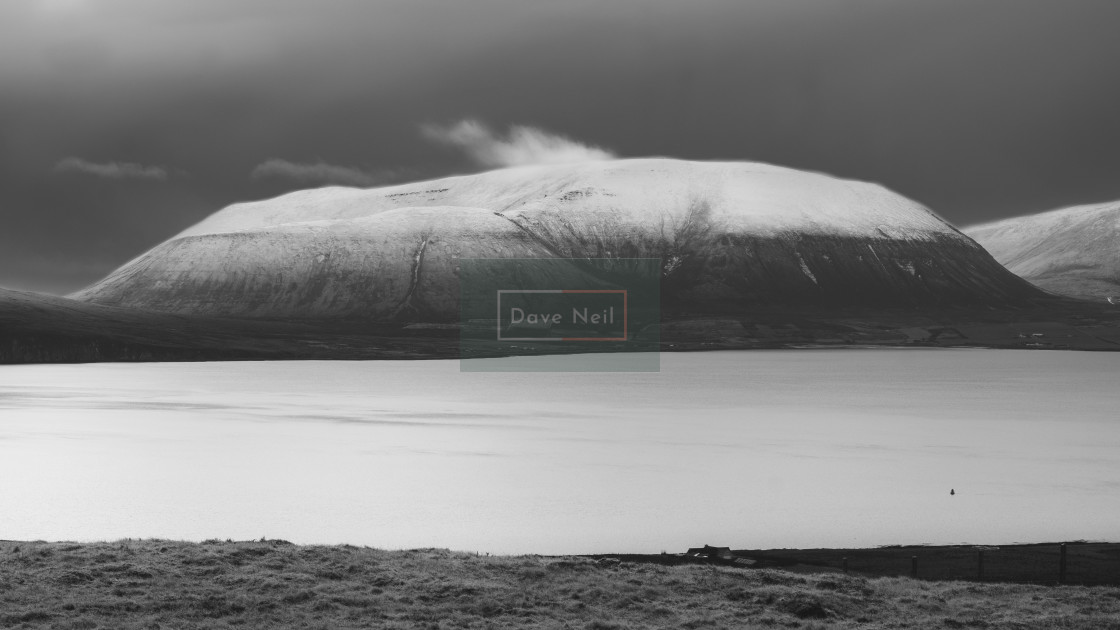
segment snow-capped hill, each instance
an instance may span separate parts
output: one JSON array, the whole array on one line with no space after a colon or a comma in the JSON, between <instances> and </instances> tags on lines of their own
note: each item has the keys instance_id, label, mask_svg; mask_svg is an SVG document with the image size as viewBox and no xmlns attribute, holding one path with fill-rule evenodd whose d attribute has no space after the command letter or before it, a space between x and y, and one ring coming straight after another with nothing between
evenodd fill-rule
<instances>
[{"instance_id":1,"label":"snow-capped hill","mask_svg":"<svg viewBox=\"0 0 1120 630\"><path fill-rule=\"evenodd\" d=\"M477 174L370 189L331 187L293 192L277 198L231 205L178 235L186 236L258 229L288 222L353 219L401 208L440 206L482 207L507 215L523 216L591 207L624 218L643 220L652 215L682 222L697 203L705 204L711 218L729 227L776 234L791 229L826 234L888 238L903 236L921 238L931 234L953 235L956 231L924 207L877 185L760 163L724 162L693 162L669 159L635 159L517 167Z\"/></svg>"},{"instance_id":2,"label":"snow-capped hill","mask_svg":"<svg viewBox=\"0 0 1120 630\"><path fill-rule=\"evenodd\" d=\"M969 227L964 232L981 244L1001 263L1013 272L1042 288L1058 294L1094 300L1120 299L1120 201L1071 207Z\"/></svg>"},{"instance_id":3,"label":"snow-capped hill","mask_svg":"<svg viewBox=\"0 0 1120 630\"><path fill-rule=\"evenodd\" d=\"M1009 302L1039 294L1001 267L980 247L927 209L880 186L763 164L690 162L667 159L640 159L521 167L373 189L325 188L297 192L272 199L229 206L118 269L106 279L74 295L81 300L156 310L250 317L363 318L378 320L454 320L458 314L458 258L574 257L655 257L665 262L662 291L665 302L708 311L786 304L904 305Z\"/></svg>"}]
</instances>

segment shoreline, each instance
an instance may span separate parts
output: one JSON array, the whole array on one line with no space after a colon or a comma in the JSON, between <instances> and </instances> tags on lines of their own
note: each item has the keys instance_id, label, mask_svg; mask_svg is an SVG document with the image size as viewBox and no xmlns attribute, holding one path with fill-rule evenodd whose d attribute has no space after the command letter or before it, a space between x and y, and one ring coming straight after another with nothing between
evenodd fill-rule
<instances>
[{"instance_id":1,"label":"shoreline","mask_svg":"<svg viewBox=\"0 0 1120 630\"><path fill-rule=\"evenodd\" d=\"M357 319L319 320L247 319L190 316L94 305L47 296L0 290L0 364L126 362L185 362L223 360L395 360L481 358L562 353L555 343L520 344L517 353L495 343L461 338L460 323L380 322ZM1048 297L1017 308L988 309L959 306L856 308L756 305L709 313L674 311L663 313L657 335L647 345L650 351L675 352L748 349L961 347L1001 349L1120 351L1120 311L1114 305ZM634 339L614 347L602 347L605 352L634 350Z\"/></svg>"}]
</instances>

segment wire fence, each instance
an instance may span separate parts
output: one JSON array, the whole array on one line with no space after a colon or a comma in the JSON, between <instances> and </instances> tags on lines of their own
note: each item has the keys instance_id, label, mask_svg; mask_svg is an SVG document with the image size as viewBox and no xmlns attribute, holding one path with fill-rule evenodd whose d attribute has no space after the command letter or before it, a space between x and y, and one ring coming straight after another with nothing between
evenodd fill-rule
<instances>
[{"instance_id":1,"label":"wire fence","mask_svg":"<svg viewBox=\"0 0 1120 630\"><path fill-rule=\"evenodd\" d=\"M907 576L931 580L962 580L1045 584L1112 585L1120 584L1120 546L1113 544L1073 543L1072 544L956 547L904 547L867 550L851 550L840 559L840 569L854 573Z\"/></svg>"},{"instance_id":2,"label":"wire fence","mask_svg":"<svg viewBox=\"0 0 1120 630\"><path fill-rule=\"evenodd\" d=\"M910 577L926 580L953 580L1051 585L1120 586L1120 543L1094 543L1078 541L1066 543L1036 544L1019 544L1003 546L892 546L864 549L805 549L733 550L724 548L690 549L689 553L633 554L601 554L584 556L606 562L639 562L665 565L710 564L751 569L773 568L802 573L843 572L870 577Z\"/></svg>"}]
</instances>

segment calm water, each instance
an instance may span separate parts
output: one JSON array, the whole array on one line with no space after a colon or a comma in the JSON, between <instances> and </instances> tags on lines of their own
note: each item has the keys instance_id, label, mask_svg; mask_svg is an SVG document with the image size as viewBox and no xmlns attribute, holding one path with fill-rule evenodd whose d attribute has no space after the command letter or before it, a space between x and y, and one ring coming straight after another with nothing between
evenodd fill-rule
<instances>
[{"instance_id":1,"label":"calm water","mask_svg":"<svg viewBox=\"0 0 1120 630\"><path fill-rule=\"evenodd\" d=\"M898 543L1010 543L1084 538L1120 541L1120 354L967 350L826 350L666 354L659 373L460 373L457 362L288 362L0 366L0 539L90 540L144 537L184 539L269 537L307 543L348 543L388 548L435 547L503 553L638 552L678 551L705 543L736 548L863 546Z\"/></svg>"}]
</instances>

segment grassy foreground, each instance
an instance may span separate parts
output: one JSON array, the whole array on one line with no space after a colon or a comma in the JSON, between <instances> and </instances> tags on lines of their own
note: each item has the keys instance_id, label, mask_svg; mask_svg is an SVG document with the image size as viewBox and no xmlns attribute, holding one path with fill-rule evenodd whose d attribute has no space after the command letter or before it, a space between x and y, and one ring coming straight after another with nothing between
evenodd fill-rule
<instances>
[{"instance_id":1,"label":"grassy foreground","mask_svg":"<svg viewBox=\"0 0 1120 630\"><path fill-rule=\"evenodd\" d=\"M0 541L0 627L84 629L103 628L570 628L590 629L633 628L1120 628L1120 587L1054 587L984 583L915 581L907 578L868 578L842 574L796 574L778 570L691 565L671 566L578 557L493 557L439 550L388 551L348 546L297 546L283 541L187 543L155 540L84 544Z\"/></svg>"}]
</instances>

